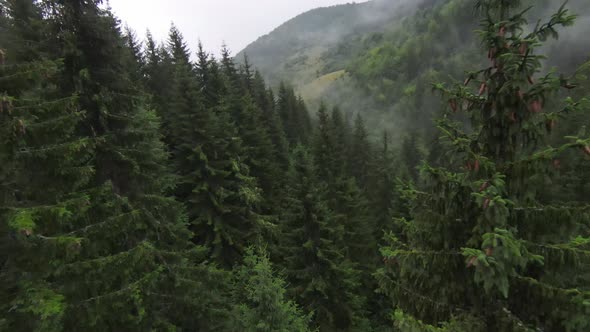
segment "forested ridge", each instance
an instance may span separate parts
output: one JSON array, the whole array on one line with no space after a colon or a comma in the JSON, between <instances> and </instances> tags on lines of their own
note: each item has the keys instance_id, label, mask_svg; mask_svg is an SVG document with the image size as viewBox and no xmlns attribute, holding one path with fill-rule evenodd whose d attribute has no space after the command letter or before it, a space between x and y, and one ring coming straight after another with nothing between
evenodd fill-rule
<instances>
[{"instance_id":1,"label":"forested ridge","mask_svg":"<svg viewBox=\"0 0 590 332\"><path fill-rule=\"evenodd\" d=\"M352 115L339 106L322 103L312 109L287 82L271 87L247 58L235 60L226 46L216 58L201 45L190 51L181 32L172 24L167 40L157 42L149 33L143 39L125 27L100 0L0 0L0 331L575 331L590 331L590 139L586 128L590 123L590 63L559 73L546 69L552 58L545 44L576 24L576 15L566 4L552 11L526 7L527 1L475 0L469 3L470 13L481 19L476 32L464 32L481 43L471 56L482 55L484 61L463 62L455 77L443 83L396 85L373 76L378 68L424 69L406 64L413 55L388 56L413 47L386 48L358 55L356 75L382 83L370 87L386 103L401 90L418 101L418 94L440 102L412 103L437 119L431 123L417 115L405 136L367 126L363 108ZM456 59L437 47L436 62L452 66ZM570 58L587 59L590 54L578 54ZM448 0L450 10L460 2Z\"/></svg>"},{"instance_id":2,"label":"forested ridge","mask_svg":"<svg viewBox=\"0 0 590 332\"><path fill-rule=\"evenodd\" d=\"M428 91L432 82L450 82L464 74L465 69L486 65L487 59L481 51L479 40L473 31L478 29L480 16L473 11L473 0L373 0L366 2L341 5L309 11L295 18L254 42L238 55L239 61L246 52L251 63L260 68L264 77L273 85L283 79L289 80L311 108L316 109L322 100L340 107L345 114L363 113L368 126L380 129L371 134L375 140L379 135L379 130L389 130L394 149L407 138L418 135L416 139L420 146L427 146L438 133L431 122L439 116L440 98ZM578 17L575 26L560 31L560 38L547 40L541 52L550 58L544 64L546 70L556 67L562 72L571 74L589 58L590 46L584 33L590 29L590 8L585 0L568 0L568 6ZM533 6L526 16L529 20L526 29L532 29L540 17L549 17L563 2L552 0L524 0L523 7ZM347 19L342 24L341 17Z\"/></svg>"}]
</instances>

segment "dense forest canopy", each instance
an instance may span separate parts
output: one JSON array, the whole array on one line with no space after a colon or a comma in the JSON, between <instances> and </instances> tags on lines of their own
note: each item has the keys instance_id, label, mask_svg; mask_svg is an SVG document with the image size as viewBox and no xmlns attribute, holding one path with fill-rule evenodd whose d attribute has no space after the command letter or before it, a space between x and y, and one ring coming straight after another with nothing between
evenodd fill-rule
<instances>
[{"instance_id":1,"label":"dense forest canopy","mask_svg":"<svg viewBox=\"0 0 590 332\"><path fill-rule=\"evenodd\" d=\"M235 59L226 46L217 58L200 45L191 51L180 30L172 24L167 40L159 41L124 27L102 0L0 0L0 331L519 331L590 331L590 83L590 44L582 37L589 24L590 5L584 0L557 5L552 1L461 0L379 1L321 9L302 15L257 41ZM281 81L285 73L298 80L312 79L313 101L298 82ZM321 55L315 66L309 63L313 52ZM293 46L279 51L275 43Z\"/></svg>"}]
</instances>

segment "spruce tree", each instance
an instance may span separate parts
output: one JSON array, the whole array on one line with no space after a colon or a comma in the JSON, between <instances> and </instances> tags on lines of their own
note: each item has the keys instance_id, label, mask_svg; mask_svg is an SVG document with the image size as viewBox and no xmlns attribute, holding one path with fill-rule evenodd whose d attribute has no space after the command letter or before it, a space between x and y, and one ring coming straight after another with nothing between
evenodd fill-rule
<instances>
[{"instance_id":1,"label":"spruce tree","mask_svg":"<svg viewBox=\"0 0 590 332\"><path fill-rule=\"evenodd\" d=\"M267 94L269 102L269 107L265 113L265 118L271 139L275 148L275 159L280 165L282 170L288 169L289 161L289 145L280 116L277 110L277 106L274 93L272 89L268 89Z\"/></svg>"},{"instance_id":2,"label":"spruce tree","mask_svg":"<svg viewBox=\"0 0 590 332\"><path fill-rule=\"evenodd\" d=\"M239 75L241 79L242 88L244 92L246 92L252 96L255 96L256 92L255 91L255 78L252 66L249 61L247 54L244 54L244 59L243 57L244 62L239 67Z\"/></svg>"},{"instance_id":3,"label":"spruce tree","mask_svg":"<svg viewBox=\"0 0 590 332\"><path fill-rule=\"evenodd\" d=\"M339 175L344 175L348 168L347 164L348 150L349 150L351 134L348 130L349 129L346 125L345 120L342 113L338 107L334 107L331 116L331 131L334 147L334 171Z\"/></svg>"},{"instance_id":4,"label":"spruce tree","mask_svg":"<svg viewBox=\"0 0 590 332\"><path fill-rule=\"evenodd\" d=\"M587 162L587 156L574 150L566 151L560 156L554 160L554 166L558 173L556 178L552 181L552 185L544 190L541 194L544 200L557 200L565 203L578 202L590 203L590 163ZM550 144L555 145L560 145L568 142L567 136L576 132L579 137L587 134L590 127L590 120L584 112L578 112L576 113L571 113L568 117L564 118L553 119L547 123L551 132ZM579 99L584 97L590 90L590 80L587 79L590 72L590 62L585 62L576 72L570 85L576 85L576 89L563 91L560 95L565 95L565 98L569 97Z\"/></svg>"},{"instance_id":5,"label":"spruce tree","mask_svg":"<svg viewBox=\"0 0 590 332\"><path fill-rule=\"evenodd\" d=\"M172 84L174 75L171 58L168 52L163 46L159 46L153 38L152 34L148 31L146 37L144 56L143 75L146 92L150 94L150 101L161 119L162 124L160 130L164 137L164 142L167 142L167 137L170 135L168 126L169 122L165 111L168 107L168 103L172 100L173 85Z\"/></svg>"},{"instance_id":6,"label":"spruce tree","mask_svg":"<svg viewBox=\"0 0 590 332\"><path fill-rule=\"evenodd\" d=\"M252 176L258 180L258 184L263 192L263 196L267 202L276 201L275 192L275 182L280 176L281 172L279 164L274 160L274 147L264 121L262 112L252 99L248 93L241 101L241 112L239 126L239 132L244 144L243 155L245 163L249 166ZM265 204L267 209L271 206Z\"/></svg>"},{"instance_id":7,"label":"spruce tree","mask_svg":"<svg viewBox=\"0 0 590 332\"><path fill-rule=\"evenodd\" d=\"M374 218L375 226L374 238L377 242L381 242L385 234L392 230L394 214L399 207L399 203L396 191L396 176L398 172L395 168L392 152L390 149L390 141L387 131L383 131L380 147L373 160L368 177L368 184L367 195L369 199L372 218Z\"/></svg>"},{"instance_id":8,"label":"spruce tree","mask_svg":"<svg viewBox=\"0 0 590 332\"><path fill-rule=\"evenodd\" d=\"M227 331L251 331L272 332L276 331L287 332L300 332L309 331L308 324L310 319L310 315L304 315L295 303L287 298L285 281L280 278L274 270L266 252L260 249L249 248L246 252L243 265L234 270L234 278L232 302L232 318L226 326Z\"/></svg>"},{"instance_id":9,"label":"spruce tree","mask_svg":"<svg viewBox=\"0 0 590 332\"><path fill-rule=\"evenodd\" d=\"M143 48L142 44L138 39L136 33L127 25L124 30L123 36L126 48L131 55L126 57L129 61L129 73L131 81L135 84L144 84L144 72L145 62L144 64L145 57L143 53Z\"/></svg>"},{"instance_id":10,"label":"spruce tree","mask_svg":"<svg viewBox=\"0 0 590 332\"><path fill-rule=\"evenodd\" d=\"M334 137L331 125L331 120L326 105L322 103L317 113L318 121L313 143L313 154L317 172L318 178L327 182L339 176L339 165L336 164Z\"/></svg>"},{"instance_id":11,"label":"spruce tree","mask_svg":"<svg viewBox=\"0 0 590 332\"><path fill-rule=\"evenodd\" d=\"M77 110L76 96L59 96L55 83L61 65L59 61L49 59L42 41L49 26L43 21L41 9L32 1L2 2L1 30L8 34L1 39L0 86L1 99L0 114L0 160L2 167L0 174L0 235L2 239L0 243L2 266L0 272L2 283L0 294L3 299L0 309L0 329L5 330L36 330L59 331L63 326L62 320L67 306L64 294L49 282L52 268L49 263L63 265L68 254L75 257L81 246L81 239L74 236L62 236L60 242L49 240L61 223L71 218L62 215L78 210L78 205L86 200L80 188L91 179L93 169L83 163L88 156L85 150L92 147L90 140L76 137L75 129L84 114ZM24 46L27 39L32 46Z\"/></svg>"},{"instance_id":12,"label":"spruce tree","mask_svg":"<svg viewBox=\"0 0 590 332\"><path fill-rule=\"evenodd\" d=\"M587 299L589 295L587 253L589 216L587 206L556 204L540 200L539 192L555 172L555 159L565 151L573 149L579 153L590 152L588 139L570 137L567 143L556 148L546 145L547 134L557 117L580 111L586 102L569 99L558 108L548 109L550 98L560 88L573 89L567 78L540 74L543 57L536 52L548 37L557 37L557 27L571 25L575 19L563 6L545 23L526 30L526 10L519 10L520 1L485 0L477 2L477 9L484 14L480 34L491 64L485 69L469 73L465 82L450 89L436 85L448 101L449 117L455 112L466 112L471 120L469 126L445 118L438 123L449 146L447 168L424 167L425 189L405 191L413 203L412 220L399 220L400 233L390 236L391 246L382 249L387 266L378 273L382 290L391 296L397 310L394 318L398 327L404 330L484 331L583 331L589 328Z\"/></svg>"},{"instance_id":13,"label":"spruce tree","mask_svg":"<svg viewBox=\"0 0 590 332\"><path fill-rule=\"evenodd\" d=\"M415 183L419 181L419 170L420 164L423 158L418 141L419 138L415 134L411 134L404 138L401 146L400 153L400 158L403 163L403 169L406 180L411 181Z\"/></svg>"},{"instance_id":14,"label":"spruce tree","mask_svg":"<svg viewBox=\"0 0 590 332\"><path fill-rule=\"evenodd\" d=\"M261 202L261 194L255 179L249 175L249 170L242 158L246 158L246 152L230 115L235 108L235 95L227 96L228 91L213 60L200 49L196 67L190 61L190 52L180 32L173 26L170 32L167 52L158 54L171 54L169 63L164 56L157 57L158 53L147 52L154 55L152 72L163 76L156 75L148 77L148 85L156 88L162 83L150 81L159 77L171 77L167 84L170 88L168 100L160 100L160 110L166 131L165 140L171 153L170 160L179 182L174 190L176 197L186 206L191 229L194 233L193 241L206 247L210 258L224 268L229 268L238 262L247 246L253 243L260 234L262 221L259 217L256 208Z\"/></svg>"},{"instance_id":15,"label":"spruce tree","mask_svg":"<svg viewBox=\"0 0 590 332\"><path fill-rule=\"evenodd\" d=\"M36 56L27 58L12 57L12 51L8 51L10 61L2 69L2 90L6 93L8 121L21 125L3 133L2 154L15 169L7 186L9 199L2 203L2 233L8 241L2 243L10 248L10 254L3 258L3 293L8 295L1 322L10 330L83 330L196 328L209 325L217 316L211 311L221 292L212 292L206 301L193 301L197 293L209 292L222 277L206 266L196 266L203 261L203 249L190 245L182 206L163 194L173 182L164 166L166 157L159 138L157 117L145 108L144 97L132 87L126 65L131 52L125 49L123 36L110 13L100 8L98 2L78 2L46 3L45 12L32 1L19 0L8 4L10 22L21 21L48 40L46 47L41 41L24 43L22 31L17 23L7 27L19 43L10 45L10 49ZM40 47L31 53L18 47ZM20 12L25 4L34 11ZM191 311L199 315L176 315ZM51 59L64 58L63 63Z\"/></svg>"},{"instance_id":16,"label":"spruce tree","mask_svg":"<svg viewBox=\"0 0 590 332\"><path fill-rule=\"evenodd\" d=\"M267 131L273 145L273 159L282 173L285 173L288 168L289 162L289 148L288 143L282 122L278 112L274 94L271 88L267 89L263 78L259 71L255 71L254 80L255 93L254 97L257 105L262 111L262 116L263 124ZM285 180L281 177L275 179L277 182L277 191Z\"/></svg>"},{"instance_id":17,"label":"spruce tree","mask_svg":"<svg viewBox=\"0 0 590 332\"><path fill-rule=\"evenodd\" d=\"M224 90L224 84L220 73L218 64L214 57L205 51L202 43L199 41L197 53L197 61L195 65L195 69L199 86L198 87L202 94L204 106L208 109L213 108L220 104L220 100Z\"/></svg>"},{"instance_id":18,"label":"spruce tree","mask_svg":"<svg viewBox=\"0 0 590 332\"><path fill-rule=\"evenodd\" d=\"M349 170L349 174L356 179L358 185L364 187L367 182L367 178L369 171L369 167L371 163L372 154L371 149L371 145L368 138L368 133L361 115L358 113L355 120L351 142L350 152L348 164Z\"/></svg>"},{"instance_id":19,"label":"spruce tree","mask_svg":"<svg viewBox=\"0 0 590 332\"><path fill-rule=\"evenodd\" d=\"M308 144L312 135L313 131L313 126L310 114L307 106L304 100L301 96L297 96L297 101L294 118L296 119L296 125L295 127L298 134L299 140L303 144Z\"/></svg>"},{"instance_id":20,"label":"spruce tree","mask_svg":"<svg viewBox=\"0 0 590 332\"><path fill-rule=\"evenodd\" d=\"M312 127L310 115L304 101L296 96L293 89L282 82L279 87L277 104L278 112L281 118L288 141L291 146L295 146L300 143L303 144L307 144L311 136Z\"/></svg>"},{"instance_id":21,"label":"spruce tree","mask_svg":"<svg viewBox=\"0 0 590 332\"><path fill-rule=\"evenodd\" d=\"M342 248L343 228L337 224L332 212L328 206L326 186L318 178L311 158L305 148L299 146L294 151L288 177L289 181L288 191L285 199L281 221L282 234L280 244L281 255L293 296L306 311L313 313L313 323L322 330L346 330L361 326L362 320L359 315L363 300L356 294L359 284L359 276L354 265L345 255L344 248Z\"/></svg>"},{"instance_id":22,"label":"spruce tree","mask_svg":"<svg viewBox=\"0 0 590 332\"><path fill-rule=\"evenodd\" d=\"M186 202L189 209L189 214L196 218L192 221L197 242L206 245L210 250L211 257L222 266L228 268L239 262L248 246L259 242L261 236L265 235L270 226L259 213L259 207L262 202L262 194L255 178L249 175L249 168L241 159L242 144L237 131L233 125L229 114L223 107L223 102L209 126L211 134L203 144L203 153L196 153L190 158L199 165L190 175L194 187Z\"/></svg>"}]
</instances>

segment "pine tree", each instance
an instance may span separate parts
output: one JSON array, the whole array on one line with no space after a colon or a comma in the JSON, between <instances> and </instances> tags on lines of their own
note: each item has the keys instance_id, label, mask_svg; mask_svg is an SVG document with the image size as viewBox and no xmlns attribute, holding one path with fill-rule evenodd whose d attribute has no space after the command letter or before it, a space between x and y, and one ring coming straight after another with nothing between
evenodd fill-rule
<instances>
[{"instance_id":1,"label":"pine tree","mask_svg":"<svg viewBox=\"0 0 590 332\"><path fill-rule=\"evenodd\" d=\"M196 72L199 85L199 89L202 93L204 106L207 109L213 108L220 104L224 89L224 84L221 75L219 71L219 67L215 59L204 50L203 44L199 41L197 53L197 61L195 67Z\"/></svg>"},{"instance_id":2,"label":"pine tree","mask_svg":"<svg viewBox=\"0 0 590 332\"><path fill-rule=\"evenodd\" d=\"M262 202L261 191L258 186L256 179L249 175L249 167L240 159L242 148L237 130L232 124L229 113L222 103L209 125L210 130L207 140L203 143L203 152L196 153L190 158L199 165L190 175L194 187L186 202L189 209L189 215L196 217L192 222L196 236L196 241L210 248L210 256L223 267L228 268L234 265L240 261L245 250L249 245L257 243L260 237L264 235L269 225L265 222L265 218L259 215L258 208Z\"/></svg>"},{"instance_id":3,"label":"pine tree","mask_svg":"<svg viewBox=\"0 0 590 332\"><path fill-rule=\"evenodd\" d=\"M298 134L299 140L302 144L308 144L313 131L311 118L306 104L302 97L298 95L297 100L297 104L294 117L296 120L296 125L295 127Z\"/></svg>"},{"instance_id":4,"label":"pine tree","mask_svg":"<svg viewBox=\"0 0 590 332\"><path fill-rule=\"evenodd\" d=\"M239 122L240 108L240 99L246 92L242 83L242 78L234 61L230 51L224 44L221 51L220 69L221 77L223 78L225 91L224 92L226 99L225 101L230 107L231 114L234 121Z\"/></svg>"},{"instance_id":5,"label":"pine tree","mask_svg":"<svg viewBox=\"0 0 590 332\"><path fill-rule=\"evenodd\" d=\"M136 33L127 25L124 30L124 34L123 36L126 48L132 55L125 58L129 60L129 72L130 78L134 84L143 84L144 80L143 75L145 71L144 69L145 65L144 61L145 57L143 51L142 43L138 41Z\"/></svg>"},{"instance_id":6,"label":"pine tree","mask_svg":"<svg viewBox=\"0 0 590 332\"><path fill-rule=\"evenodd\" d=\"M372 156L370 143L368 139L368 134L362 116L358 113L354 125L352 140L351 141L350 154L348 164L349 170L349 174L354 177L359 185L362 185L366 183Z\"/></svg>"},{"instance_id":7,"label":"pine tree","mask_svg":"<svg viewBox=\"0 0 590 332\"><path fill-rule=\"evenodd\" d=\"M232 331L259 331L272 332L277 331L286 332L290 331L297 332L309 331L308 325L310 317L304 315L295 303L287 299L286 292L286 283L275 273L267 254L262 250L256 250L249 248L246 253L243 265L234 271L234 279L232 303L233 307L232 317L226 329Z\"/></svg>"},{"instance_id":8,"label":"pine tree","mask_svg":"<svg viewBox=\"0 0 590 332\"><path fill-rule=\"evenodd\" d=\"M328 182L337 177L340 174L335 174L337 171L338 165L336 165L334 146L334 136L332 132L330 116L327 109L326 105L322 103L317 113L318 121L313 144L313 150L314 162L317 167L318 178Z\"/></svg>"},{"instance_id":9,"label":"pine tree","mask_svg":"<svg viewBox=\"0 0 590 332\"><path fill-rule=\"evenodd\" d=\"M224 268L229 268L239 261L246 247L255 242L261 231L262 220L259 216L256 208L261 202L261 194L255 179L249 175L249 169L242 158L248 155L230 116L236 105L234 95L229 96L215 63L200 48L196 69L190 62L189 51L180 32L174 27L170 31L167 53L173 55L169 64L165 59L153 64L153 73L170 73L170 99L161 101L160 110L166 131L166 142L171 153L171 162L179 181L174 191L177 198L187 206L189 222L194 233L194 241L207 247L209 257ZM156 82L147 82L152 86L158 86Z\"/></svg>"},{"instance_id":10,"label":"pine tree","mask_svg":"<svg viewBox=\"0 0 590 332\"><path fill-rule=\"evenodd\" d=\"M158 46L154 40L152 35L148 30L146 38L146 46L144 52L144 65L143 69L144 85L147 91L151 96L151 103L156 110L162 122L161 131L164 137L165 143L170 135L168 125L170 121L167 118L166 110L169 101L173 99L172 94L173 88L172 84L174 75L171 58L166 49L162 46Z\"/></svg>"},{"instance_id":11,"label":"pine tree","mask_svg":"<svg viewBox=\"0 0 590 332\"><path fill-rule=\"evenodd\" d=\"M14 139L1 142L10 164L16 167L12 183L8 184L11 200L2 204L2 232L7 235L10 254L3 263L2 273L10 282L4 283L2 291L8 290L7 310L3 310L4 325L13 330L85 330L191 328L207 327L220 316L211 309L219 306L220 288L216 286L223 276L203 265L203 249L191 245L183 209L178 203L163 194L173 182L164 166L166 158L159 136L157 116L145 108L144 97L132 86L127 66L131 52L125 49L123 36L110 13L100 8L98 2L76 2L48 3L42 9L29 0L27 7L36 9L29 13L17 12L26 1L9 3L10 19L21 20L47 39L47 47L42 43L22 43L22 31L15 23L7 27L20 42L10 47L38 45L36 58L14 58L2 71L2 89L7 93L6 100L12 102L19 131L3 132ZM196 293L210 293L205 301L195 301ZM192 312L198 315L176 315L181 312ZM63 64L52 58L64 58Z\"/></svg>"},{"instance_id":12,"label":"pine tree","mask_svg":"<svg viewBox=\"0 0 590 332\"><path fill-rule=\"evenodd\" d=\"M359 276L352 263L346 257L342 247L343 229L334 220L332 211L328 207L326 188L318 178L312 160L305 149L300 146L294 150L292 163L289 173L289 186L281 217L282 232L280 248L291 290L298 302L306 310L313 313L313 323L323 330L339 330L348 329L361 324L361 317L357 316L363 301L355 294L359 284Z\"/></svg>"},{"instance_id":13,"label":"pine tree","mask_svg":"<svg viewBox=\"0 0 590 332\"><path fill-rule=\"evenodd\" d=\"M554 200L563 202L567 204L574 202L590 203L590 165L587 161L587 156L574 150L566 151L558 158L554 159L554 166L559 174L553 180L551 186L547 188L541 193L543 200ZM551 131L550 145L560 145L568 142L567 136L572 133L577 133L578 136L583 136L587 134L590 127L590 122L587 116L584 112L572 113L566 118L553 119L547 123L548 127ZM559 95L565 95L564 98L570 97L579 99L584 97L590 89L590 80L588 80L588 74L590 74L590 61L580 67L576 72L571 84L577 87L573 90L567 90Z\"/></svg>"},{"instance_id":14,"label":"pine tree","mask_svg":"<svg viewBox=\"0 0 590 332\"><path fill-rule=\"evenodd\" d=\"M445 119L438 123L450 147L448 168L423 167L426 185L421 191L411 190L405 192L413 202L412 221L400 220L401 232L390 237L391 246L382 249L388 267L378 273L382 290L391 296L397 309L395 316L396 324L400 329L416 330L475 331L527 331L540 330L563 331L583 331L589 328L588 308L584 303L588 298L587 230L590 219L585 205L571 206L542 202L538 197L546 179L553 176L556 156L569 149L586 151L590 141L571 137L568 143L557 148L545 146L545 139L554 119L567 113L580 111L584 103L569 99L556 111L547 109L551 95L561 87L573 88L566 78L558 78L551 74L535 78L541 70L543 56L535 52L549 36L557 37L556 27L572 25L574 19L563 6L548 21L525 33L527 10L519 10L519 1L488 0L477 2L477 7L483 14L481 37L491 63L488 68L470 73L466 81L452 89L437 85L449 102L449 117L455 112L467 112L471 120L468 130L462 130L462 124ZM473 93L470 82L476 82L478 91Z\"/></svg>"},{"instance_id":15,"label":"pine tree","mask_svg":"<svg viewBox=\"0 0 590 332\"><path fill-rule=\"evenodd\" d=\"M400 154L400 158L403 162L404 166L404 171L408 180L416 183L419 179L419 169L420 163L423 158L416 135L410 135L407 137L405 137L402 143Z\"/></svg>"},{"instance_id":16,"label":"pine tree","mask_svg":"<svg viewBox=\"0 0 590 332\"><path fill-rule=\"evenodd\" d=\"M350 144L350 139L351 133L349 133L343 115L338 107L334 107L331 116L331 129L330 127L334 148L333 152L334 154L334 171L338 176L344 175L348 168L347 163L348 151Z\"/></svg>"},{"instance_id":17,"label":"pine tree","mask_svg":"<svg viewBox=\"0 0 590 332\"><path fill-rule=\"evenodd\" d=\"M296 96L292 88L281 82L279 87L277 107L290 146L295 146L300 143L303 144L307 144L311 135L312 127L310 116L304 101Z\"/></svg>"},{"instance_id":18,"label":"pine tree","mask_svg":"<svg viewBox=\"0 0 590 332\"><path fill-rule=\"evenodd\" d=\"M267 93L269 101L269 107L265 113L265 120L269 129L269 133L275 147L275 158L283 170L288 169L289 161L289 145L280 116L278 112L274 93L272 89L268 89Z\"/></svg>"},{"instance_id":19,"label":"pine tree","mask_svg":"<svg viewBox=\"0 0 590 332\"><path fill-rule=\"evenodd\" d=\"M241 79L242 86L242 90L246 92L252 96L255 96L255 85L254 87L255 82L254 80L255 78L252 66L249 61L247 54L244 54L243 63L239 68L239 75Z\"/></svg>"},{"instance_id":20,"label":"pine tree","mask_svg":"<svg viewBox=\"0 0 590 332\"><path fill-rule=\"evenodd\" d=\"M278 112L274 94L271 88L267 89L263 78L259 71L255 71L254 80L255 93L254 97L257 105L262 111L262 116L263 124L269 135L273 145L273 159L277 164L282 173L287 171L289 164L289 148L288 143L282 122ZM281 187L284 179L280 178L276 178L277 183L277 190Z\"/></svg>"},{"instance_id":21,"label":"pine tree","mask_svg":"<svg viewBox=\"0 0 590 332\"><path fill-rule=\"evenodd\" d=\"M373 163L370 167L371 171L368 177L368 188L367 193L370 203L370 210L373 211L372 216L375 223L375 228L374 239L380 243L385 234L393 230L392 227L394 215L398 208L400 203L397 196L396 189L396 177L398 173L395 168L392 152L390 150L390 143L387 131L384 131L381 142L381 148L375 156Z\"/></svg>"},{"instance_id":22,"label":"pine tree","mask_svg":"<svg viewBox=\"0 0 590 332\"><path fill-rule=\"evenodd\" d=\"M48 28L42 19L42 10L32 1L2 2L3 10L0 30L7 33L6 38L2 38L2 60L0 64L0 129L0 160L2 167L0 174L0 233L1 265L0 274L2 281L0 293L3 299L0 309L0 327L4 330L38 330L57 331L61 329L66 303L65 296L47 281L48 260L59 263L56 253L74 256L80 248L81 238L63 236L61 242L45 240L65 218L60 215L75 209L76 205L84 201L84 193L78 191L92 176L92 167L83 165L88 153L84 150L92 145L89 140L76 137L74 132L83 115L77 108L75 95L61 98L56 90L55 81L61 65L58 60L49 60L41 40ZM35 46L25 47L25 39Z\"/></svg>"},{"instance_id":23,"label":"pine tree","mask_svg":"<svg viewBox=\"0 0 590 332\"><path fill-rule=\"evenodd\" d=\"M274 161L274 147L264 122L263 118L263 114L259 107L255 104L250 95L246 94L242 99L240 103L240 121L238 127L238 131L243 143L243 153L244 161L249 167L252 176L258 180L258 184L263 192L263 196L267 202L276 201L274 196L275 182L280 176L280 166ZM270 207L266 206L267 210Z\"/></svg>"}]
</instances>

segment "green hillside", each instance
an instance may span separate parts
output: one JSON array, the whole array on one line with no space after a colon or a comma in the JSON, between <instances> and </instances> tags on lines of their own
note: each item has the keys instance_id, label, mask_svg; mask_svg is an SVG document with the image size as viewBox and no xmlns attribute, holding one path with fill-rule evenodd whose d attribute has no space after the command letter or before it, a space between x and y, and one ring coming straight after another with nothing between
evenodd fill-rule
<instances>
[{"instance_id":1,"label":"green hillside","mask_svg":"<svg viewBox=\"0 0 590 332\"><path fill-rule=\"evenodd\" d=\"M254 65L261 70L271 84L277 84L286 77L291 77L291 83L299 85L309 83L320 76L343 68L345 64L349 59L349 53L354 50L347 50L347 56L340 58L333 51L343 46L343 41L353 40L359 36L383 31L387 23L394 19L413 14L416 9L414 2L410 3L399 0L379 0L368 2L347 4L315 9L300 15L285 23L267 35L261 37L236 56L241 61L245 53ZM420 3L427 1L416 1Z\"/></svg>"},{"instance_id":2,"label":"green hillside","mask_svg":"<svg viewBox=\"0 0 590 332\"><path fill-rule=\"evenodd\" d=\"M448 82L484 61L474 33L479 23L471 0L432 0L428 1L376 1L317 9L296 17L249 46L237 56L240 60L246 53L249 59L273 85L282 80L292 84L308 102L312 109L316 109L321 98L330 104L339 105L344 112L351 114L362 112L372 128L385 128L400 136L411 130L425 130L432 127L431 119L440 107L439 100L430 93L431 82ZM569 7L580 16L574 29L566 32L556 41L549 41L545 47L550 60L545 64L547 69L555 66L570 73L590 57L590 44L582 33L590 30L590 8L585 0L569 1ZM526 15L536 18L555 9L562 3L555 1L533 1L536 6ZM367 13L372 11L381 13L372 20L367 20ZM331 34L332 30L339 30L340 34ZM563 48L570 50L564 54Z\"/></svg>"}]
</instances>

